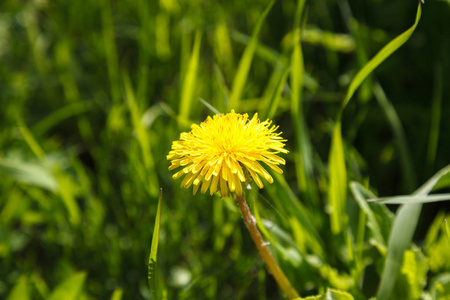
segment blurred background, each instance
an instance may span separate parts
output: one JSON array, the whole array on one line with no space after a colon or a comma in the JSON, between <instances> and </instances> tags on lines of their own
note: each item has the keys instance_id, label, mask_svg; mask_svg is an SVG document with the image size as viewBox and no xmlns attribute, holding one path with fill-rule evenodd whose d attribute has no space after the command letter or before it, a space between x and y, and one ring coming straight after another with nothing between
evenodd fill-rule
<instances>
[{"instance_id":1,"label":"blurred background","mask_svg":"<svg viewBox=\"0 0 450 300\"><path fill-rule=\"evenodd\" d=\"M291 106L289 81L279 81L293 67L290 59L295 29L297 2L293 0L276 1L265 19L260 19L270 1L223 1L177 0L95 1L1 0L0 9L0 298L16 298L20 289L30 299L58 298L59 293L85 299L105 299L122 294L124 299L152 299L147 283L147 264L160 188L164 192L158 258L158 280L170 299L283 299L276 283L267 272L232 199L222 199L217 195L192 195L192 191L179 189L180 180L172 181L166 157L174 140L194 122L199 123L212 113L209 105L224 113L234 108L241 113L260 113L261 119L270 116L282 131L289 150L284 178L290 194L310 212L318 235L324 240L331 238L326 201L328 178L327 165L333 124L349 83L358 70L388 42L414 24L418 1L307 0L300 24L304 66L304 86L301 104L310 147L310 177L314 198L299 185L293 160L297 149ZM429 0L423 7L422 19L412 37L365 81L344 111L342 128L349 179L363 183L380 196L408 194L449 162L450 132L449 78L450 64L450 2ZM351 291L343 276L333 281L319 266L281 255L287 274L302 295L316 294L328 286ZM261 215L289 233L291 227L275 186L249 192L250 203L258 203ZM241 59L258 24L262 20L258 41L237 107L230 107L230 94ZM415 237L418 246L423 245L434 216L445 213L446 203L425 205ZM330 244L321 257L337 273L348 272L348 266ZM366 299L374 295L379 277L372 275L373 284L365 284L354 293L356 299ZM266 112L277 83L281 82L277 106L273 112ZM449 269L448 254L430 270L436 274ZM375 254L371 268L379 270L383 261ZM299 255L312 254L312 249L299 247Z\"/></svg>"}]
</instances>

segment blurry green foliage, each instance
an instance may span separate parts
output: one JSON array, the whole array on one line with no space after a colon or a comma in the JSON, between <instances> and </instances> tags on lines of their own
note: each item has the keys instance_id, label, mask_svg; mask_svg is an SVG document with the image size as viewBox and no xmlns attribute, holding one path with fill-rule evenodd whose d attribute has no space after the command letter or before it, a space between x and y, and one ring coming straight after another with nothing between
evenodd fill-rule
<instances>
[{"instance_id":1,"label":"blurry green foliage","mask_svg":"<svg viewBox=\"0 0 450 300\"><path fill-rule=\"evenodd\" d=\"M389 195L407 195L448 163L449 120L444 117L450 114L448 76L450 69L450 6L448 1L426 1L420 22L408 41L366 78L339 120L335 120L354 75L385 45L412 25L418 4L413 1L242 1L200 1L196 0L120 1L4 0L0 2L0 214L0 299L154 299L149 291L147 263L158 205L159 187L165 192L160 223L157 272L162 299L280 299L284 298L254 248L233 199L199 195L192 197L191 191L179 189L180 181L173 181L165 158L178 134L212 114L204 102L219 111L259 112L261 119L270 115L288 140L285 173L260 192L252 182L246 194L259 226L284 272L302 296L317 295L310 299L368 299L375 296L381 280L395 216L384 204L367 203L365 199ZM443 224L446 202L439 204L424 204L413 241L407 244L393 291L395 297L447 299L450 292L448 238ZM331 183L328 165L333 127L340 122L338 175L345 172L339 187L350 187L338 211L327 201ZM449 175L442 175L434 188L448 189Z\"/></svg>"}]
</instances>

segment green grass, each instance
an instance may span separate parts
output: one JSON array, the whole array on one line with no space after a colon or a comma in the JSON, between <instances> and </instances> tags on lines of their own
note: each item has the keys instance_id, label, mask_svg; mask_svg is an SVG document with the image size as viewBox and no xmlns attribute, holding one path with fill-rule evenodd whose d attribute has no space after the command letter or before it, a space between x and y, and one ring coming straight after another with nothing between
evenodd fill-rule
<instances>
[{"instance_id":1,"label":"green grass","mask_svg":"<svg viewBox=\"0 0 450 300\"><path fill-rule=\"evenodd\" d=\"M0 3L0 225L0 299L284 299L253 244L234 199L198 194L179 188L181 180L172 180L166 157L178 135L216 112L258 113L262 119L271 118L288 141L284 175L272 174L275 182L260 191L254 184L245 193L257 224L284 273L302 297L317 295L314 299L398 299L444 299L450 292L450 261L447 201L449 187L448 156L449 108L445 100L450 90L446 83L450 68L450 7L447 1L430 1L420 7L415 1L290 1L236 2L170 0L150 1L21 1L5 0Z\"/></svg>"}]
</instances>

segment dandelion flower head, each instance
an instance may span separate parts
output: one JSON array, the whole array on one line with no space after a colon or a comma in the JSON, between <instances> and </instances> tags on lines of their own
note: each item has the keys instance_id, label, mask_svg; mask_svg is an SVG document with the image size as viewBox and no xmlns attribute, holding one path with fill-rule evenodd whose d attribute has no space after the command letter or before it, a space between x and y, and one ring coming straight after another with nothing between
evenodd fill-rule
<instances>
[{"instance_id":1,"label":"dandelion flower head","mask_svg":"<svg viewBox=\"0 0 450 300\"><path fill-rule=\"evenodd\" d=\"M271 125L271 121L267 120L262 122L258 119L257 113L250 120L247 114L239 114L232 110L229 114L217 114L208 118L199 125L193 124L190 132L184 132L180 134L180 140L173 142L172 149L167 157L171 162L170 170L182 167L184 168L173 175L174 180L185 175L180 187L189 188L192 184L194 196L201 185L201 193L205 193L209 187L211 196L216 190L220 189L222 196L228 195L228 191L234 192L238 195L242 195L242 184L252 178L260 189L264 187L259 175L269 182L273 183L273 178L259 162L262 162L280 174L284 173L277 165L285 164L285 160L276 154L281 153L289 153L284 147L285 140L276 131L278 126Z\"/></svg>"}]
</instances>

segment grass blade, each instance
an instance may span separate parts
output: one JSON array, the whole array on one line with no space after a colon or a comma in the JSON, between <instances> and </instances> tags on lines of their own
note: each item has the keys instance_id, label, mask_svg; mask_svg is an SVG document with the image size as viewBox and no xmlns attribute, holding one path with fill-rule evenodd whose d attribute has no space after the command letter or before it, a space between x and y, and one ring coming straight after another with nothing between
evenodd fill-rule
<instances>
[{"instance_id":1,"label":"grass blade","mask_svg":"<svg viewBox=\"0 0 450 300\"><path fill-rule=\"evenodd\" d=\"M344 154L344 150L341 133L341 123L337 122L334 127L332 143L329 158L329 175L330 179L328 191L328 200L332 208L331 215L331 229L334 234L340 233L344 225L347 221L345 211L346 207L347 189L347 175Z\"/></svg>"},{"instance_id":2,"label":"grass blade","mask_svg":"<svg viewBox=\"0 0 450 300\"><path fill-rule=\"evenodd\" d=\"M116 44L114 31L114 27L113 14L110 2L104 0L98 2L101 13L102 30L103 36L104 53L106 57L107 69L109 81L113 103L120 103L120 83L119 63Z\"/></svg>"},{"instance_id":3,"label":"grass blade","mask_svg":"<svg viewBox=\"0 0 450 300\"><path fill-rule=\"evenodd\" d=\"M304 30L300 28L302 21L302 17L305 4L305 0L298 0L293 30L294 34L293 40L295 44L291 56L291 72L290 76L291 98L291 115L295 132L295 142L296 148L294 154L296 175L299 188L305 195L309 202L316 196L315 186L310 180L313 176L313 167L312 165L313 159L311 143L304 116L303 107L303 90L305 86L306 73L304 66L303 53L300 41L303 37Z\"/></svg>"},{"instance_id":4,"label":"grass blade","mask_svg":"<svg viewBox=\"0 0 450 300\"><path fill-rule=\"evenodd\" d=\"M436 156L437 148L439 137L439 131L441 115L441 105L443 94L443 79L442 68L440 64L437 64L435 72L435 84L433 93L431 115L431 124L430 128L427 155L427 162L430 167L434 164Z\"/></svg>"},{"instance_id":5,"label":"grass blade","mask_svg":"<svg viewBox=\"0 0 450 300\"><path fill-rule=\"evenodd\" d=\"M121 300L122 298L123 292L122 288L116 288L113 293L111 297L111 300Z\"/></svg>"},{"instance_id":6,"label":"grass blade","mask_svg":"<svg viewBox=\"0 0 450 300\"><path fill-rule=\"evenodd\" d=\"M200 31L197 31L195 37L193 48L189 61L187 70L185 75L181 93L180 110L180 116L185 119L188 119L189 117L193 102L194 94L197 83L197 74L200 58L200 48L202 35Z\"/></svg>"},{"instance_id":7,"label":"grass blade","mask_svg":"<svg viewBox=\"0 0 450 300\"><path fill-rule=\"evenodd\" d=\"M321 237L312 217L311 213L295 195L295 194L291 189L283 176L274 172L270 172L274 178L274 184L268 185L265 187L269 194L274 199L278 199L275 203L280 210L284 212L288 216L292 216L297 219L304 230L308 246L313 252L320 256L323 255L323 246L324 242Z\"/></svg>"},{"instance_id":8,"label":"grass blade","mask_svg":"<svg viewBox=\"0 0 450 300\"><path fill-rule=\"evenodd\" d=\"M157 194L159 184L158 179L156 175L155 165L153 157L148 134L145 128L142 123L142 116L140 112L130 80L127 74L124 72L124 87L133 126L136 133L138 142L142 153L142 157L146 171L148 175L146 186L148 186L150 196L156 196Z\"/></svg>"},{"instance_id":9,"label":"grass blade","mask_svg":"<svg viewBox=\"0 0 450 300\"><path fill-rule=\"evenodd\" d=\"M161 214L162 190L161 188L158 204L155 222L152 240L149 260L148 263L148 281L149 287L154 299L159 299L159 294L157 282L157 256L159 237L160 226Z\"/></svg>"},{"instance_id":10,"label":"grass blade","mask_svg":"<svg viewBox=\"0 0 450 300\"><path fill-rule=\"evenodd\" d=\"M447 237L449 242L449 247L450 245L450 231L449 226L447 220L448 219L444 219L444 223Z\"/></svg>"},{"instance_id":11,"label":"grass blade","mask_svg":"<svg viewBox=\"0 0 450 300\"><path fill-rule=\"evenodd\" d=\"M18 299L22 300L26 300L30 299L29 287L30 285L28 278L24 275L23 275L19 277L19 278L12 289L9 293L7 298L5 299L8 300L14 300Z\"/></svg>"},{"instance_id":12,"label":"grass blade","mask_svg":"<svg viewBox=\"0 0 450 300\"><path fill-rule=\"evenodd\" d=\"M230 108L235 109L238 107L242 92L245 85L253 58L258 42L258 37L262 27L264 21L275 2L275 0L272 0L261 15L257 23L252 35L250 41L245 49L240 61L233 81L231 93L229 101L230 101Z\"/></svg>"},{"instance_id":13,"label":"grass blade","mask_svg":"<svg viewBox=\"0 0 450 300\"><path fill-rule=\"evenodd\" d=\"M402 178L405 189L409 191L412 191L416 185L416 178L411 156L403 127L399 117L393 105L388 99L381 86L378 82L374 82L373 87L373 92L376 99L383 110L390 125L398 148L400 163L403 170L402 174Z\"/></svg>"},{"instance_id":14,"label":"grass blade","mask_svg":"<svg viewBox=\"0 0 450 300\"><path fill-rule=\"evenodd\" d=\"M448 194L439 194L424 196L415 196L405 195L389 197L373 198L369 199L368 202L375 202L385 204L401 204L424 203L429 203L450 200L450 194L446 193Z\"/></svg>"},{"instance_id":15,"label":"grass blade","mask_svg":"<svg viewBox=\"0 0 450 300\"><path fill-rule=\"evenodd\" d=\"M374 213L369 205L366 201L367 196L371 197L374 195L370 191L366 190L361 184L354 182L350 182L350 188L353 194L353 195L361 209L366 214L368 219L367 223L374 237L380 245L386 245L385 240L382 234L380 226L378 222Z\"/></svg>"},{"instance_id":16,"label":"grass blade","mask_svg":"<svg viewBox=\"0 0 450 300\"><path fill-rule=\"evenodd\" d=\"M212 112L215 114L220 114L219 110L214 107L214 106L205 100L201 98L199 98L199 101Z\"/></svg>"},{"instance_id":17,"label":"grass blade","mask_svg":"<svg viewBox=\"0 0 450 300\"><path fill-rule=\"evenodd\" d=\"M377 295L377 299L389 299L395 284L401 264L405 250L410 246L415 229L417 225L422 206L419 202L415 204L407 204L400 207L396 215L396 216L388 243L388 251L380 284ZM441 178L450 172L450 166L447 166L438 172L416 191L412 194L415 196L425 196L432 191Z\"/></svg>"},{"instance_id":18,"label":"grass blade","mask_svg":"<svg viewBox=\"0 0 450 300\"><path fill-rule=\"evenodd\" d=\"M379 288L377 295L377 299L390 299L390 296L394 287L403 258L404 251L410 246L413 234L416 228L422 205L420 204L409 204L403 206L398 210L391 233L388 244L388 251Z\"/></svg>"},{"instance_id":19,"label":"grass blade","mask_svg":"<svg viewBox=\"0 0 450 300\"><path fill-rule=\"evenodd\" d=\"M75 116L80 115L95 108L91 104L84 102L78 101L69 104L59 109L54 111L31 128L35 135L39 137L45 134L49 130L68 118Z\"/></svg>"},{"instance_id":20,"label":"grass blade","mask_svg":"<svg viewBox=\"0 0 450 300\"><path fill-rule=\"evenodd\" d=\"M430 193L432 191L438 188L442 188L447 187L448 182L450 173L450 165L447 165L447 166L440 170L414 193L416 195L426 195Z\"/></svg>"},{"instance_id":21,"label":"grass blade","mask_svg":"<svg viewBox=\"0 0 450 300\"><path fill-rule=\"evenodd\" d=\"M417 26L421 16L421 4L419 3L414 24L407 30L386 45L361 69L353 79L349 87L341 108L344 109L356 90L372 71L377 67L408 40L414 31Z\"/></svg>"},{"instance_id":22,"label":"grass blade","mask_svg":"<svg viewBox=\"0 0 450 300\"><path fill-rule=\"evenodd\" d=\"M359 71L350 84L338 115L337 120L334 126L330 153L329 158L329 176L330 180L328 192L329 202L332 207L331 218L331 229L334 234L341 232L343 224L346 222L345 217L345 213L347 190L347 177L345 169L345 161L341 129L341 120L343 111L356 90L372 71L408 40L414 31L420 19L421 13L421 5L419 2L415 22L413 26L390 42L384 47Z\"/></svg>"},{"instance_id":23,"label":"grass blade","mask_svg":"<svg viewBox=\"0 0 450 300\"><path fill-rule=\"evenodd\" d=\"M284 65L284 69L270 98L270 101L268 106L267 107L267 113L263 115L268 116L266 117L272 120L274 116L278 107L281 96L282 91L287 79L287 77L289 73L289 67Z\"/></svg>"}]
</instances>

